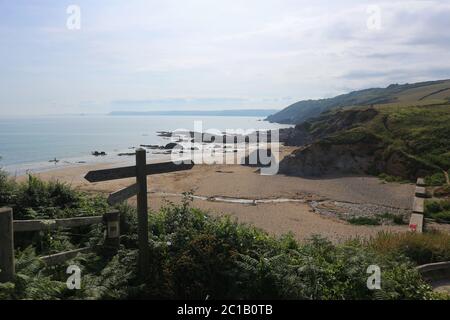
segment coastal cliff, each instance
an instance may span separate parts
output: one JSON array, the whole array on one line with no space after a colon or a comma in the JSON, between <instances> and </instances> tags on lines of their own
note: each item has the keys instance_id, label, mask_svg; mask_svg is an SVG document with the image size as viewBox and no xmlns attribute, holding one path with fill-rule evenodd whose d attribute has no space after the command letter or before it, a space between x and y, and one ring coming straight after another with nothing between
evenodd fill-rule
<instances>
[{"instance_id":1,"label":"coastal cliff","mask_svg":"<svg viewBox=\"0 0 450 320\"><path fill-rule=\"evenodd\" d=\"M280 162L280 173L289 175L317 177L327 175L369 174L377 175L382 173L411 180L417 177L443 170L448 170L450 166L450 105L438 105L392 107L385 105L374 107L343 109L327 113L298 125L294 128L286 129L280 134L281 140L286 145L300 147Z\"/></svg>"}]
</instances>

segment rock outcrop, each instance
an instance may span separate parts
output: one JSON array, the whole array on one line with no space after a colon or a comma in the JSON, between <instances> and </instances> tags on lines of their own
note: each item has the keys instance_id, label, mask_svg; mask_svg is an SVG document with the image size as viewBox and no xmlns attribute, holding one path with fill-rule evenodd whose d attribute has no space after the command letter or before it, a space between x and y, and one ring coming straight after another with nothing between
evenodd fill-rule
<instances>
[{"instance_id":1,"label":"rock outcrop","mask_svg":"<svg viewBox=\"0 0 450 320\"><path fill-rule=\"evenodd\" d=\"M420 117L412 113L410 116L405 108L401 117L396 113L381 113L374 108L342 110L324 115L290 129L284 130L280 136L282 141L287 145L301 147L281 161L279 172L283 174L310 177L317 177L327 175L370 174L376 175L383 173L411 180L440 170L439 166L426 159L427 154L418 154L416 145L424 136L412 136L416 131L419 125L423 126L423 120L430 109L423 109L424 116Z\"/></svg>"}]
</instances>

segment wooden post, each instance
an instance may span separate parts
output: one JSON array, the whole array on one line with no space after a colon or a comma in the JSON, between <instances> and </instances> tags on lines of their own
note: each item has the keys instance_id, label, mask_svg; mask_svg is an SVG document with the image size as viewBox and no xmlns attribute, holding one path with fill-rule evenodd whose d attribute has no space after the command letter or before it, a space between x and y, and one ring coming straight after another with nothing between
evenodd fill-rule
<instances>
[{"instance_id":1,"label":"wooden post","mask_svg":"<svg viewBox=\"0 0 450 320\"><path fill-rule=\"evenodd\" d=\"M148 234L148 213L147 190L146 156L146 150L142 148L136 149L136 181L138 186L137 201L138 227L138 238L139 254L138 259L139 273L141 277L145 277L149 270L149 257Z\"/></svg>"},{"instance_id":2,"label":"wooden post","mask_svg":"<svg viewBox=\"0 0 450 320\"><path fill-rule=\"evenodd\" d=\"M115 251L119 248L120 242L120 212L116 210L108 212L105 214L106 226L106 235L105 244L106 246L111 248Z\"/></svg>"},{"instance_id":3,"label":"wooden post","mask_svg":"<svg viewBox=\"0 0 450 320\"><path fill-rule=\"evenodd\" d=\"M4 282L13 281L15 273L14 254L14 249L13 238L14 234L13 225L13 212L11 208L0 208L0 282Z\"/></svg>"},{"instance_id":4,"label":"wooden post","mask_svg":"<svg viewBox=\"0 0 450 320\"><path fill-rule=\"evenodd\" d=\"M188 170L192 169L194 162L179 164L180 163L167 162L146 164L146 150L141 148L136 150L136 166L130 166L118 168L107 169L90 171L86 174L85 179L90 182L97 182L136 177L136 184L123 189L110 195L107 202L111 205L121 202L137 194L138 233L138 243L139 251L138 264L139 274L144 278L149 271L150 261L148 238L148 213L147 190L147 175L159 174L164 173Z\"/></svg>"}]
</instances>

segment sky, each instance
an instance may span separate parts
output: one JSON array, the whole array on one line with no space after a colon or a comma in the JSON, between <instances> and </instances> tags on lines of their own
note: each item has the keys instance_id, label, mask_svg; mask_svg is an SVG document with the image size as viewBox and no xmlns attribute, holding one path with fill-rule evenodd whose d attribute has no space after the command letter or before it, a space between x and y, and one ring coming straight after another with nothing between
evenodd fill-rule
<instances>
[{"instance_id":1,"label":"sky","mask_svg":"<svg viewBox=\"0 0 450 320\"><path fill-rule=\"evenodd\" d=\"M384 87L392 83L407 83L450 78L450 1L377 1L345 0L341 1L261 0L129 0L76 0L66 1L0 0L0 116L15 115L102 113L113 111L245 109L282 108L299 100L331 97L349 91L371 87Z\"/></svg>"}]
</instances>

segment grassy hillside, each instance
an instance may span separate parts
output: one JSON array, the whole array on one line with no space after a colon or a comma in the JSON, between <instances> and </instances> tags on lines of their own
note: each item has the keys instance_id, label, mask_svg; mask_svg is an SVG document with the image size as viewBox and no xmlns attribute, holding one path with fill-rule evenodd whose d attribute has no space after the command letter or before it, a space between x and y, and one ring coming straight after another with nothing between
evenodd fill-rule
<instances>
[{"instance_id":1,"label":"grassy hillside","mask_svg":"<svg viewBox=\"0 0 450 320\"><path fill-rule=\"evenodd\" d=\"M331 173L370 173L375 174L384 173L409 179L450 169L450 104L412 105L404 103L380 105L373 108L361 107L336 110L297 125L295 129L288 130L282 135L285 142L290 145L308 146L299 150L282 162L282 172L303 175L317 175Z\"/></svg>"},{"instance_id":2,"label":"grassy hillside","mask_svg":"<svg viewBox=\"0 0 450 320\"><path fill-rule=\"evenodd\" d=\"M385 88L374 88L356 91L329 99L311 100L300 101L291 105L279 112L268 117L267 120L273 122L292 124L298 124L310 118L315 117L326 111L337 108L355 106L366 106L382 104L392 104L405 103L409 104L413 103L420 104L443 103L450 101L450 80L434 81L400 85L396 84L391 85Z\"/></svg>"}]
</instances>

